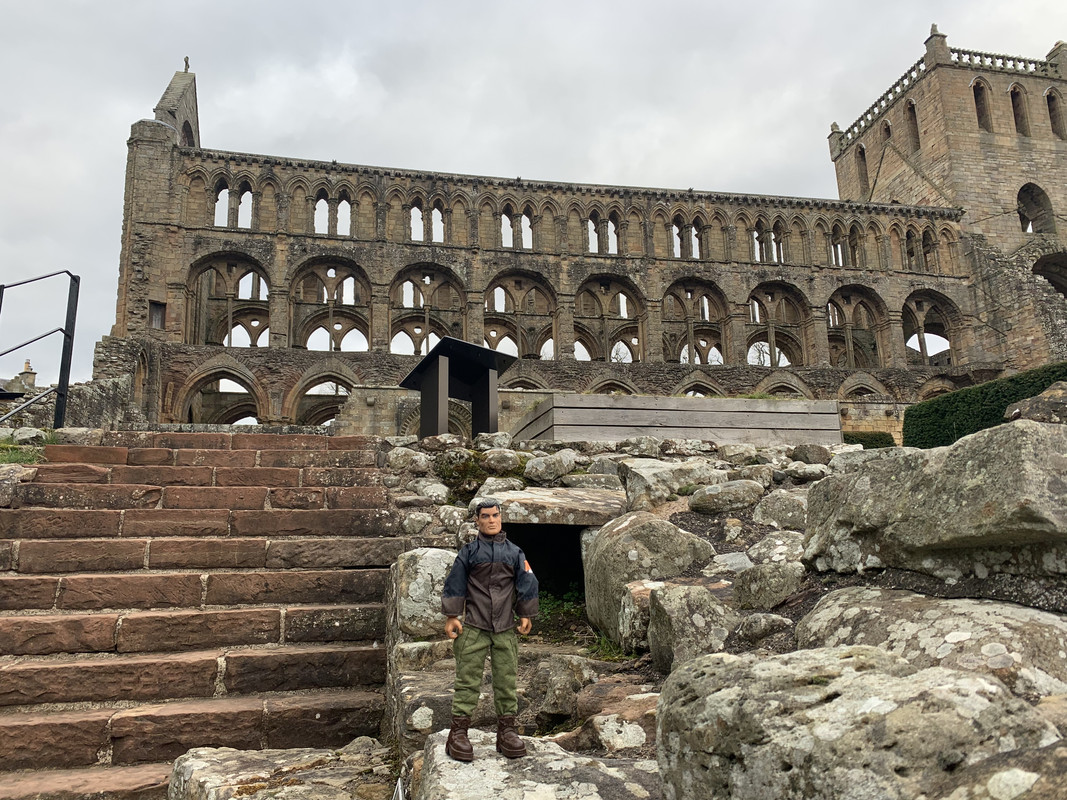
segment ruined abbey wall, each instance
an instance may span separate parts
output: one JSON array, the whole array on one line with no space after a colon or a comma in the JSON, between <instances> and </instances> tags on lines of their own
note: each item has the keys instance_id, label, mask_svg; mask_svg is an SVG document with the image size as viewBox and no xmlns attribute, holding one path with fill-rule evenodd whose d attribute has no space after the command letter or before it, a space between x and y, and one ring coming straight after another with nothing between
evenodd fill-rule
<instances>
[{"instance_id":1,"label":"ruined abbey wall","mask_svg":"<svg viewBox=\"0 0 1067 800\"><path fill-rule=\"evenodd\" d=\"M967 223L976 215L936 188L954 176L952 135L922 128L929 165L902 158L896 128L864 193L852 172L857 146L873 152L878 119L830 137L844 201L560 183L412 171L218 151L200 147L193 74L178 72L156 110L156 119L135 123L131 135L116 325L97 350L97 376L133 375L133 405L156 422L231 422L251 415L263 422L316 424L336 414L354 387L393 387L439 337L452 336L520 355L518 365L500 378L503 388L661 394L774 393L901 404L993 376L1003 369L1038 365L1064 349L1058 288L998 248L992 228ZM908 88L936 118L937 69L926 69ZM1025 242L1040 258L1063 251L1055 235L1042 230ZM998 278L1014 302L1006 311L990 296ZM378 433L404 426L399 401L392 422L377 420ZM946 341L948 350L928 353L929 334ZM904 107L897 97L883 114L894 121Z\"/></svg>"}]
</instances>

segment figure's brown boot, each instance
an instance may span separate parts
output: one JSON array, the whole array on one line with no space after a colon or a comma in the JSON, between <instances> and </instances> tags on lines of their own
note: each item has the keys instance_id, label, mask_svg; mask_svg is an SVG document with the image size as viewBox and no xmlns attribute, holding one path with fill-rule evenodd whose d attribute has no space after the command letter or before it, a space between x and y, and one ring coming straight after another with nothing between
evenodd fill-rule
<instances>
[{"instance_id":1,"label":"figure's brown boot","mask_svg":"<svg viewBox=\"0 0 1067 800\"><path fill-rule=\"evenodd\" d=\"M525 744L517 733L517 725L515 716L501 716L498 720L496 750L507 758L519 758L527 755Z\"/></svg>"},{"instance_id":2,"label":"figure's brown boot","mask_svg":"<svg viewBox=\"0 0 1067 800\"><path fill-rule=\"evenodd\" d=\"M470 723L470 717L464 717L452 716L451 726L446 744L446 753L455 760L463 762L473 762L473 748L468 738L468 730Z\"/></svg>"}]
</instances>

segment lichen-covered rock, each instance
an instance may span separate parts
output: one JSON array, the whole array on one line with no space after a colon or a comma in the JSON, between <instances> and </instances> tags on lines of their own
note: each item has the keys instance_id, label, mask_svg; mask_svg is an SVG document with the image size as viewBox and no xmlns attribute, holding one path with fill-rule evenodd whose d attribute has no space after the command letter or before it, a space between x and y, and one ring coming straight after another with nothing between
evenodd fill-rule
<instances>
[{"instance_id":1,"label":"lichen-covered rock","mask_svg":"<svg viewBox=\"0 0 1067 800\"><path fill-rule=\"evenodd\" d=\"M937 667L919 670L903 659L876 648L855 646L799 651L775 657L707 655L678 666L664 683L659 704L658 760L666 799L727 798L734 800L914 800L949 773L1009 749L1046 747L1061 738L1049 722L994 678Z\"/></svg>"},{"instance_id":2,"label":"lichen-covered rock","mask_svg":"<svg viewBox=\"0 0 1067 800\"><path fill-rule=\"evenodd\" d=\"M645 691L640 693L632 693L606 704L604 708L588 717L579 729L548 738L571 752L597 751L612 756L630 756L637 755L654 745L656 734L656 711L659 694Z\"/></svg>"},{"instance_id":3,"label":"lichen-covered rock","mask_svg":"<svg viewBox=\"0 0 1067 800\"><path fill-rule=\"evenodd\" d=\"M624 491L622 484L617 475L595 474L570 474L562 477L561 482L563 486L571 488L581 488L604 489L615 491Z\"/></svg>"},{"instance_id":4,"label":"lichen-covered rock","mask_svg":"<svg viewBox=\"0 0 1067 800\"><path fill-rule=\"evenodd\" d=\"M463 448L467 442L464 437L456 434L447 433L438 435L426 437L419 440L419 445L425 452L444 452L451 449Z\"/></svg>"},{"instance_id":5,"label":"lichen-covered rock","mask_svg":"<svg viewBox=\"0 0 1067 800\"><path fill-rule=\"evenodd\" d=\"M755 445L747 443L725 443L718 446L718 456L733 465L740 466L747 464L754 463L757 457L757 449Z\"/></svg>"},{"instance_id":6,"label":"lichen-covered rock","mask_svg":"<svg viewBox=\"0 0 1067 800\"><path fill-rule=\"evenodd\" d=\"M473 445L475 450L487 451L498 448L510 448L512 444L513 438L510 433L502 431L495 432L485 432L476 434Z\"/></svg>"},{"instance_id":7,"label":"lichen-covered rock","mask_svg":"<svg viewBox=\"0 0 1067 800\"><path fill-rule=\"evenodd\" d=\"M811 443L804 443L794 446L792 456L795 461L803 462L809 464L815 464L828 465L832 459L832 454L829 448L822 445Z\"/></svg>"},{"instance_id":8,"label":"lichen-covered rock","mask_svg":"<svg viewBox=\"0 0 1067 800\"><path fill-rule=\"evenodd\" d=\"M537 706L537 719L539 724L546 727L557 725L563 721L577 716L577 696L581 689L597 680L598 674L593 661L577 655L554 654L539 662L530 677L525 692L527 699Z\"/></svg>"},{"instance_id":9,"label":"lichen-covered rock","mask_svg":"<svg viewBox=\"0 0 1067 800\"><path fill-rule=\"evenodd\" d=\"M538 738L524 738L528 754L525 758L510 760L495 752L495 734L472 729L470 738L474 751L474 762L464 763L453 760L445 754L446 730L433 734L427 740L420 784L412 800L541 800L659 800L662 796L656 764L653 760L604 759L570 753L554 743Z\"/></svg>"},{"instance_id":10,"label":"lichen-covered rock","mask_svg":"<svg viewBox=\"0 0 1067 800\"><path fill-rule=\"evenodd\" d=\"M988 600L934 598L905 591L850 586L827 594L797 625L798 646L810 648L860 643L880 647L903 657L917 667L937 665L995 675L1015 693L1023 696L1061 694L1067 691L1067 621L1060 615Z\"/></svg>"},{"instance_id":11,"label":"lichen-covered rock","mask_svg":"<svg viewBox=\"0 0 1067 800\"><path fill-rule=\"evenodd\" d=\"M392 471L406 471L418 475L426 474L430 472L433 466L432 460L428 455L406 447L395 447L386 455L386 466Z\"/></svg>"},{"instance_id":12,"label":"lichen-covered rock","mask_svg":"<svg viewBox=\"0 0 1067 800\"><path fill-rule=\"evenodd\" d=\"M457 506L440 506L437 510L438 518L446 531L452 534L459 532L463 525L470 520L470 514L468 509Z\"/></svg>"},{"instance_id":13,"label":"lichen-covered rock","mask_svg":"<svg viewBox=\"0 0 1067 800\"><path fill-rule=\"evenodd\" d=\"M84 446L98 446L102 444L104 436L104 429L84 427L65 427L57 429L53 432L55 443ZM0 433L0 439L2 439L2 433Z\"/></svg>"},{"instance_id":14,"label":"lichen-covered rock","mask_svg":"<svg viewBox=\"0 0 1067 800\"><path fill-rule=\"evenodd\" d=\"M394 588L394 596L397 607L399 628L406 634L413 636L441 636L446 619L441 610L441 594L445 580L456 558L456 553L448 550L429 548L418 548L401 554L391 568L390 575Z\"/></svg>"},{"instance_id":15,"label":"lichen-covered rock","mask_svg":"<svg viewBox=\"0 0 1067 800\"><path fill-rule=\"evenodd\" d=\"M1044 391L1038 395L1010 405L1005 411L1004 418L1009 420L1021 418L1038 422L1054 424L1062 424L1067 423L1067 381L1057 381L1052 384Z\"/></svg>"},{"instance_id":16,"label":"lichen-covered rock","mask_svg":"<svg viewBox=\"0 0 1067 800\"><path fill-rule=\"evenodd\" d=\"M625 510L625 498L622 492L597 489L584 489L530 487L517 491L498 492L494 496L500 502L504 524L527 524L585 526L601 525L621 515ZM471 514L480 497L475 496L470 503Z\"/></svg>"},{"instance_id":17,"label":"lichen-covered rock","mask_svg":"<svg viewBox=\"0 0 1067 800\"><path fill-rule=\"evenodd\" d=\"M708 486L703 486L691 495L688 502L690 510L699 513L712 515L727 511L731 511L749 508L755 505L763 495L764 487L761 483L750 480L734 480Z\"/></svg>"},{"instance_id":18,"label":"lichen-covered rock","mask_svg":"<svg viewBox=\"0 0 1067 800\"><path fill-rule=\"evenodd\" d=\"M730 472L730 480L739 479L755 481L761 484L765 490L770 488L774 480L775 467L770 464L757 464L743 467L735 471Z\"/></svg>"},{"instance_id":19,"label":"lichen-covered rock","mask_svg":"<svg viewBox=\"0 0 1067 800\"><path fill-rule=\"evenodd\" d=\"M591 622L615 641L619 642L619 619L621 603L626 584L637 579L661 580L681 574L694 564L701 565L714 556L714 549L707 541L682 530L674 525L647 512L630 512L604 525L597 533L589 547L585 568L586 611Z\"/></svg>"},{"instance_id":20,"label":"lichen-covered rock","mask_svg":"<svg viewBox=\"0 0 1067 800\"><path fill-rule=\"evenodd\" d=\"M17 445L43 445L48 435L42 429L31 427L21 427L15 429L11 436L13 442Z\"/></svg>"},{"instance_id":21,"label":"lichen-covered rock","mask_svg":"<svg viewBox=\"0 0 1067 800\"><path fill-rule=\"evenodd\" d=\"M488 477L475 493L477 497L497 496L499 493L510 491L519 491L525 488L525 483L522 479L513 477Z\"/></svg>"},{"instance_id":22,"label":"lichen-covered rock","mask_svg":"<svg viewBox=\"0 0 1067 800\"><path fill-rule=\"evenodd\" d=\"M753 521L759 524L770 525L781 529L804 530L807 524L808 488L799 489L776 489L763 497L753 511Z\"/></svg>"},{"instance_id":23,"label":"lichen-covered rock","mask_svg":"<svg viewBox=\"0 0 1067 800\"><path fill-rule=\"evenodd\" d=\"M1067 735L1067 694L1045 696L1039 700L1035 707L1039 712L1063 734Z\"/></svg>"},{"instance_id":24,"label":"lichen-covered rock","mask_svg":"<svg viewBox=\"0 0 1067 800\"><path fill-rule=\"evenodd\" d=\"M448 486L435 479L429 478L421 478L413 481L408 484L408 488L420 496L430 498L434 504L445 504L451 491Z\"/></svg>"},{"instance_id":25,"label":"lichen-covered rock","mask_svg":"<svg viewBox=\"0 0 1067 800\"><path fill-rule=\"evenodd\" d=\"M741 640L750 644L754 644L772 635L793 628L793 622L790 618L768 613L758 612L749 615L742 620L737 630L738 635Z\"/></svg>"},{"instance_id":26,"label":"lichen-covered rock","mask_svg":"<svg viewBox=\"0 0 1067 800\"><path fill-rule=\"evenodd\" d=\"M652 590L650 598L648 640L654 666L662 673L669 673L675 665L705 654L721 651L727 637L740 621L736 611L726 605L704 585L668 585Z\"/></svg>"},{"instance_id":27,"label":"lichen-covered rock","mask_svg":"<svg viewBox=\"0 0 1067 800\"><path fill-rule=\"evenodd\" d=\"M618 446L619 450L633 456L652 458L657 458L660 454L661 450L660 445L660 440L654 437L646 436L641 436L622 440Z\"/></svg>"},{"instance_id":28,"label":"lichen-covered rock","mask_svg":"<svg viewBox=\"0 0 1067 800\"><path fill-rule=\"evenodd\" d=\"M734 589L738 607L748 609L771 610L784 600L797 592L801 587L806 571L804 565L798 562L783 561L758 564L736 575Z\"/></svg>"},{"instance_id":29,"label":"lichen-covered rock","mask_svg":"<svg viewBox=\"0 0 1067 800\"><path fill-rule=\"evenodd\" d=\"M521 460L518 454L514 450L502 448L492 448L485 451L485 458L483 464L486 470L495 475L502 475L514 471L520 466Z\"/></svg>"},{"instance_id":30,"label":"lichen-covered rock","mask_svg":"<svg viewBox=\"0 0 1067 800\"><path fill-rule=\"evenodd\" d=\"M37 468L20 464L2 464L0 468L0 508L12 507L18 485L21 483L33 481L37 473Z\"/></svg>"},{"instance_id":31,"label":"lichen-covered rock","mask_svg":"<svg viewBox=\"0 0 1067 800\"><path fill-rule=\"evenodd\" d=\"M433 516L427 512L407 511L402 514L401 528L405 535L412 536L419 534L428 525L432 522Z\"/></svg>"},{"instance_id":32,"label":"lichen-covered rock","mask_svg":"<svg viewBox=\"0 0 1067 800\"><path fill-rule=\"evenodd\" d=\"M567 448L547 456L533 458L528 461L524 470L524 478L529 481L542 484L549 483L572 471L576 465L576 454L574 450Z\"/></svg>"},{"instance_id":33,"label":"lichen-covered rock","mask_svg":"<svg viewBox=\"0 0 1067 800\"><path fill-rule=\"evenodd\" d=\"M1027 576L1067 576L1067 427L1020 420L972 434L949 446L872 460L819 482L810 492L805 558L819 569L850 572L888 565L951 579L972 575L982 578L991 573L1011 573Z\"/></svg>"},{"instance_id":34,"label":"lichen-covered rock","mask_svg":"<svg viewBox=\"0 0 1067 800\"><path fill-rule=\"evenodd\" d=\"M1064 800L1064 776L1067 772L1067 746L1060 742L1047 747L1028 750L1020 750L994 755L975 764L962 768L943 780L940 786L927 794L928 800Z\"/></svg>"},{"instance_id":35,"label":"lichen-covered rock","mask_svg":"<svg viewBox=\"0 0 1067 800\"><path fill-rule=\"evenodd\" d=\"M237 750L230 748L194 748L178 758L173 765L168 791L168 800L226 800L237 797L247 800L264 800L281 797L280 788L287 800L349 800L353 798L389 797L394 783L391 774L391 751L370 737L359 737L341 749L304 749Z\"/></svg>"},{"instance_id":36,"label":"lichen-covered rock","mask_svg":"<svg viewBox=\"0 0 1067 800\"><path fill-rule=\"evenodd\" d=\"M798 461L794 461L785 466L783 470L786 475L795 481L805 483L818 481L828 476L831 473L829 467L823 464L810 464Z\"/></svg>"},{"instance_id":37,"label":"lichen-covered rock","mask_svg":"<svg viewBox=\"0 0 1067 800\"><path fill-rule=\"evenodd\" d=\"M860 465L871 461L889 458L895 458L920 451L920 448L904 447L891 447L885 448L846 450L835 453L829 464L831 472L842 472L851 470Z\"/></svg>"},{"instance_id":38,"label":"lichen-covered rock","mask_svg":"<svg viewBox=\"0 0 1067 800\"><path fill-rule=\"evenodd\" d=\"M803 551L803 534L797 531L782 531L778 533L772 533L750 547L746 552L747 556L755 563L780 563L790 561L800 562Z\"/></svg>"},{"instance_id":39,"label":"lichen-covered rock","mask_svg":"<svg viewBox=\"0 0 1067 800\"><path fill-rule=\"evenodd\" d=\"M649 510L665 502L683 486L707 486L726 482L728 475L727 471L717 469L714 464L705 458L695 457L682 462L667 462L654 459L635 458L623 459L618 462L619 477L625 487L628 507L631 511Z\"/></svg>"},{"instance_id":40,"label":"lichen-covered rock","mask_svg":"<svg viewBox=\"0 0 1067 800\"><path fill-rule=\"evenodd\" d=\"M652 590L661 588L665 585L662 581L646 580L636 580L626 584L623 591L618 621L619 644L627 653L648 649L648 634L650 595Z\"/></svg>"}]
</instances>

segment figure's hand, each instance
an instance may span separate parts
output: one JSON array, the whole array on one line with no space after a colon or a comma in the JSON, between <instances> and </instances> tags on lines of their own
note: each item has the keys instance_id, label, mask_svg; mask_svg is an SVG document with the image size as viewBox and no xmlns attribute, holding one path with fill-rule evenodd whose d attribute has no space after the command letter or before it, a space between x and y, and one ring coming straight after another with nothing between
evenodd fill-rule
<instances>
[{"instance_id":1,"label":"figure's hand","mask_svg":"<svg viewBox=\"0 0 1067 800\"><path fill-rule=\"evenodd\" d=\"M518 632L523 635L527 634L531 631L532 627L532 623L530 618L522 617L517 628Z\"/></svg>"},{"instance_id":2,"label":"figure's hand","mask_svg":"<svg viewBox=\"0 0 1067 800\"><path fill-rule=\"evenodd\" d=\"M448 617L445 626L445 634L451 639L456 639L463 630L463 626L458 617Z\"/></svg>"}]
</instances>

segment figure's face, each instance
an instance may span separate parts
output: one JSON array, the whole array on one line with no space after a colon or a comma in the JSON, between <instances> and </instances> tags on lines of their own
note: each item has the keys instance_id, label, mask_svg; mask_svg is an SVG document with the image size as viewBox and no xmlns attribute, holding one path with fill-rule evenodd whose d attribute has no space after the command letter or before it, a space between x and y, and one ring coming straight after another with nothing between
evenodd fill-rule
<instances>
[{"instance_id":1,"label":"figure's face","mask_svg":"<svg viewBox=\"0 0 1067 800\"><path fill-rule=\"evenodd\" d=\"M479 511L476 522L479 532L483 534L492 536L500 533L502 525L502 521L500 509L495 507L484 508Z\"/></svg>"}]
</instances>

